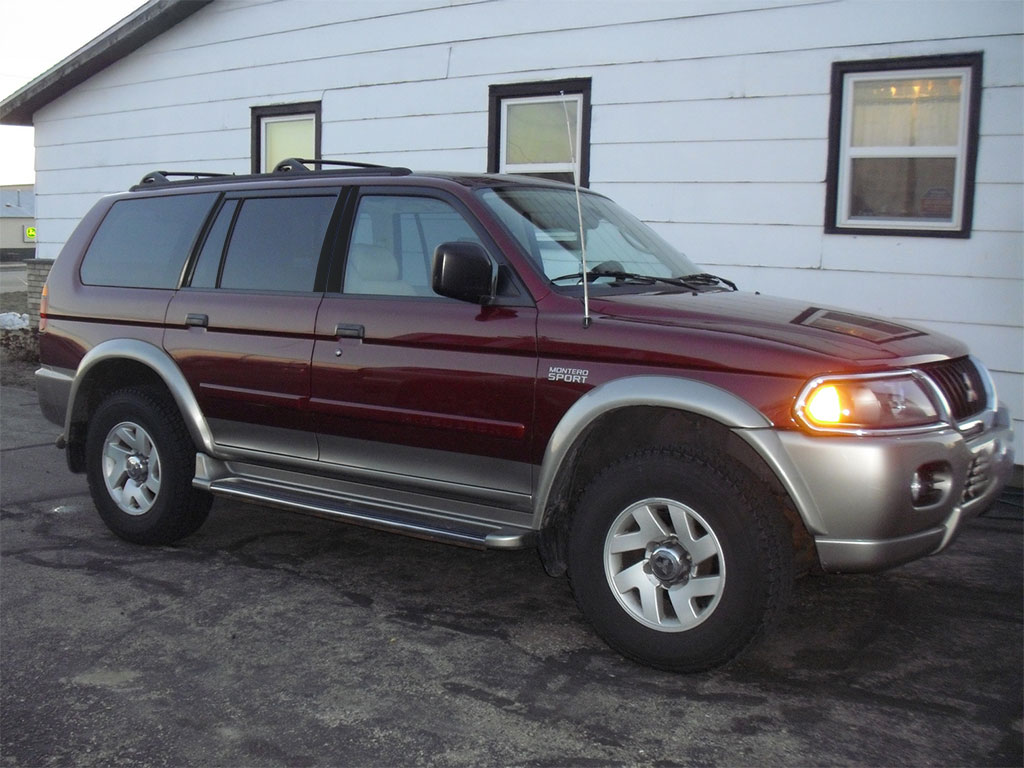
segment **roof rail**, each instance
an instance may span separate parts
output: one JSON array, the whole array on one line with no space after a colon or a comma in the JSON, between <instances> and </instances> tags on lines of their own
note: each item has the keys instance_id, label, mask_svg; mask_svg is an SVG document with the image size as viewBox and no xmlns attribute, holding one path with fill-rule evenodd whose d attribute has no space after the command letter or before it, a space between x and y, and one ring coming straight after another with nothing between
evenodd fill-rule
<instances>
[{"instance_id":1,"label":"roof rail","mask_svg":"<svg viewBox=\"0 0 1024 768\"><path fill-rule=\"evenodd\" d=\"M281 161L275 166L273 173L291 173L306 174L316 172L309 169L307 165L314 165L317 171L323 170L322 166L326 165L346 167L390 175L410 175L413 171L404 167L394 167L362 162L320 159L287 158Z\"/></svg>"},{"instance_id":2,"label":"roof rail","mask_svg":"<svg viewBox=\"0 0 1024 768\"><path fill-rule=\"evenodd\" d=\"M193 180L198 180L202 178L225 177L232 174L208 172L176 171L166 171L158 170L146 174L140 181L138 186L170 184L175 180L170 177L184 177Z\"/></svg>"}]
</instances>

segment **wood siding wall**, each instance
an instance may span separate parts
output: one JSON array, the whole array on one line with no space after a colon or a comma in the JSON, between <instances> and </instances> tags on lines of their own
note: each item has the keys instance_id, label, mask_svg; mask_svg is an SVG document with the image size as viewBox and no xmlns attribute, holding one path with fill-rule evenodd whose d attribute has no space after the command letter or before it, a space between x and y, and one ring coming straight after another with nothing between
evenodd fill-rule
<instances>
[{"instance_id":1,"label":"wood siding wall","mask_svg":"<svg viewBox=\"0 0 1024 768\"><path fill-rule=\"evenodd\" d=\"M850 307L930 327L966 340L995 373L1001 396L1015 410L1019 458L1024 452L1024 143L1024 6L1015 1L942 2L655 0L388 0L352 2L234 0L213 4L36 113L38 256L53 259L81 215L101 194L124 190L153 168L249 172L250 107L291 102L322 101L323 155L430 169L485 170L488 87L493 84L574 77L592 77L591 187L623 203L703 266L736 279L742 288ZM830 72L831 62L983 51L984 74L973 235L967 240L823 234Z\"/></svg>"}]
</instances>

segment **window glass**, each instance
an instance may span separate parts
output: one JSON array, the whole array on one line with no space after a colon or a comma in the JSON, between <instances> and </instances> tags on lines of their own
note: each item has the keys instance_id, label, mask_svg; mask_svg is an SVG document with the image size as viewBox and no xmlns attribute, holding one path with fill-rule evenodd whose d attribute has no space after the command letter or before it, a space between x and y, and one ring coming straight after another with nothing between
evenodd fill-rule
<instances>
[{"instance_id":1,"label":"window glass","mask_svg":"<svg viewBox=\"0 0 1024 768\"><path fill-rule=\"evenodd\" d=\"M303 196L247 199L241 203L223 266L220 287L234 289L288 291L313 291L322 246L336 200L334 196Z\"/></svg>"},{"instance_id":2,"label":"window glass","mask_svg":"<svg viewBox=\"0 0 1024 768\"><path fill-rule=\"evenodd\" d=\"M502 103L503 142L499 170L504 173L535 174L572 183L579 173L580 155L580 122L578 118L582 96L578 94L504 99Z\"/></svg>"},{"instance_id":3,"label":"window glass","mask_svg":"<svg viewBox=\"0 0 1024 768\"><path fill-rule=\"evenodd\" d=\"M567 100L511 100L506 102L506 164L558 163L571 164L579 151L575 139L577 132L578 96Z\"/></svg>"},{"instance_id":4,"label":"window glass","mask_svg":"<svg viewBox=\"0 0 1024 768\"><path fill-rule=\"evenodd\" d=\"M262 171L271 171L282 160L290 158L304 158L308 159L316 157L315 137L315 115L310 114L278 117L262 117L263 142L263 158Z\"/></svg>"},{"instance_id":5,"label":"window glass","mask_svg":"<svg viewBox=\"0 0 1024 768\"><path fill-rule=\"evenodd\" d=\"M115 203L104 219L85 256L81 268L81 279L85 284L147 288L177 288L183 268L203 223L217 197L214 193L121 200Z\"/></svg>"},{"instance_id":6,"label":"window glass","mask_svg":"<svg viewBox=\"0 0 1024 768\"><path fill-rule=\"evenodd\" d=\"M193 288L211 288L215 287L225 243L233 216L238 204L238 200L228 200L223 205L207 237L199 256L190 284Z\"/></svg>"},{"instance_id":7,"label":"window glass","mask_svg":"<svg viewBox=\"0 0 1024 768\"><path fill-rule=\"evenodd\" d=\"M948 221L952 219L956 163L955 158L859 158L853 160L851 168L850 218L919 219L931 218Z\"/></svg>"},{"instance_id":8,"label":"window glass","mask_svg":"<svg viewBox=\"0 0 1024 768\"><path fill-rule=\"evenodd\" d=\"M603 269L655 277L678 277L695 274L701 271L647 226L608 199L594 194L581 194L579 210L574 190L553 188L509 187L484 190L479 196L497 216L548 278L559 288L570 289L581 282L582 252L580 245L580 216L582 212L584 241L588 270ZM592 279L592 285L599 288L616 281L611 276ZM558 280L574 275L577 279Z\"/></svg>"},{"instance_id":9,"label":"window glass","mask_svg":"<svg viewBox=\"0 0 1024 768\"><path fill-rule=\"evenodd\" d=\"M481 243L472 228L459 212L446 202L433 198L406 196L368 195L360 199L345 269L344 292L350 294L434 296L430 282L431 265L435 249L442 243L453 241Z\"/></svg>"},{"instance_id":10,"label":"window glass","mask_svg":"<svg viewBox=\"0 0 1024 768\"><path fill-rule=\"evenodd\" d=\"M854 83L852 125L852 145L857 147L878 146L923 147L956 147L959 138L962 82L962 77L942 78L892 78L884 80L867 80Z\"/></svg>"}]
</instances>

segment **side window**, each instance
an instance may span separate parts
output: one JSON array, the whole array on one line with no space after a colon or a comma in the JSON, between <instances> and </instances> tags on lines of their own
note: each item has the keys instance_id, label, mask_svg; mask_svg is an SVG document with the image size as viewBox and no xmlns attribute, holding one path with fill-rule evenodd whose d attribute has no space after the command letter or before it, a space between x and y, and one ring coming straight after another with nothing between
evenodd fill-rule
<instances>
[{"instance_id":1,"label":"side window","mask_svg":"<svg viewBox=\"0 0 1024 768\"><path fill-rule=\"evenodd\" d=\"M336 201L335 196L248 198L241 202L222 267L219 287L230 289L277 291L313 291L322 246ZM197 268L208 274L209 269L202 260Z\"/></svg>"},{"instance_id":2,"label":"side window","mask_svg":"<svg viewBox=\"0 0 1024 768\"><path fill-rule=\"evenodd\" d=\"M218 274L226 240L233 217L238 205L238 200L227 200L221 208L201 250L190 284L194 288L212 288L216 286Z\"/></svg>"},{"instance_id":3,"label":"side window","mask_svg":"<svg viewBox=\"0 0 1024 768\"><path fill-rule=\"evenodd\" d=\"M366 195L360 199L347 258L343 291L349 294L434 296L430 283L430 271L434 250L442 243L452 241L481 242L469 224L457 210L444 201L432 198L407 196Z\"/></svg>"},{"instance_id":4,"label":"side window","mask_svg":"<svg viewBox=\"0 0 1024 768\"><path fill-rule=\"evenodd\" d=\"M184 265L201 227L217 196L213 193L142 198L117 201L107 214L91 243L81 265L81 278L84 284L111 286L149 288L177 288Z\"/></svg>"}]
</instances>

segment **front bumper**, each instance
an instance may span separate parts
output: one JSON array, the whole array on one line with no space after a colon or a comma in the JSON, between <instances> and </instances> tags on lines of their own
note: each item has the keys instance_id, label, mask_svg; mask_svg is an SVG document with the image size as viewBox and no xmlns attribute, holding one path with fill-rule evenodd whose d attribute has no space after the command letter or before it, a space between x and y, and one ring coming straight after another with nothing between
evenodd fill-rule
<instances>
[{"instance_id":1,"label":"front bumper","mask_svg":"<svg viewBox=\"0 0 1024 768\"><path fill-rule=\"evenodd\" d=\"M983 430L967 438L954 428L929 433L894 437L837 437L813 436L795 431L753 430L741 434L770 462L791 496L815 542L820 566L828 572L863 572L883 569L941 551L953 540L962 522L990 507L1008 480L1014 467L1013 437L1008 410L1002 407L986 420ZM937 493L915 504L911 488L915 473L923 467L942 467L944 481Z\"/></svg>"}]
</instances>

